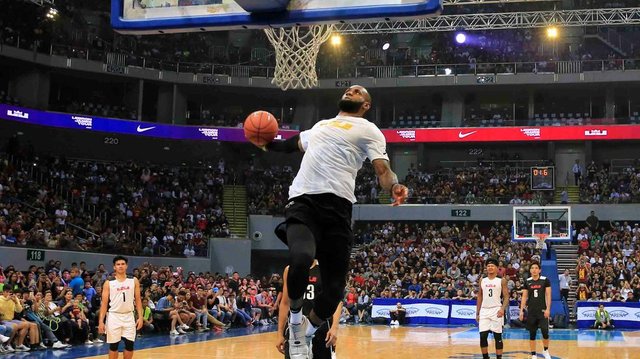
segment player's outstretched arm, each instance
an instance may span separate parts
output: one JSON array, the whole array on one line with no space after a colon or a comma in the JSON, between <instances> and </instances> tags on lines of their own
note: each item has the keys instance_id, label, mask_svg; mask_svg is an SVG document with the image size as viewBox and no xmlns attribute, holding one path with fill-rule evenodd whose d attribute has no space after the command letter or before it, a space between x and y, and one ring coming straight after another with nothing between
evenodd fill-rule
<instances>
[{"instance_id":1,"label":"player's outstretched arm","mask_svg":"<svg viewBox=\"0 0 640 359\"><path fill-rule=\"evenodd\" d=\"M110 295L110 288L108 280L103 283L102 297L99 315L98 330L100 334L105 333L105 318L108 307Z\"/></svg>"},{"instance_id":2,"label":"player's outstretched arm","mask_svg":"<svg viewBox=\"0 0 640 359\"><path fill-rule=\"evenodd\" d=\"M546 311L545 309L544 314L545 318L549 318L550 316L551 303L552 296L552 292L551 287L549 282L549 287L548 285L545 289Z\"/></svg>"},{"instance_id":3,"label":"player's outstretched arm","mask_svg":"<svg viewBox=\"0 0 640 359\"><path fill-rule=\"evenodd\" d=\"M520 321L523 321L524 319L524 310L526 306L526 304L528 300L528 289L525 285L525 288L523 288L522 293L520 308L520 312L519 317Z\"/></svg>"},{"instance_id":4,"label":"player's outstretched arm","mask_svg":"<svg viewBox=\"0 0 640 359\"><path fill-rule=\"evenodd\" d=\"M509 302L510 296L506 278L502 278L502 301L503 301L501 309L502 311L502 315L499 315L499 317L504 316L509 306Z\"/></svg>"},{"instance_id":5,"label":"player's outstretched arm","mask_svg":"<svg viewBox=\"0 0 640 359\"><path fill-rule=\"evenodd\" d=\"M137 278L134 278L134 297L136 309L137 313L138 313L137 324L136 326L138 330L142 329L143 324L144 324L143 320L144 312L142 306L141 293L139 281Z\"/></svg>"},{"instance_id":6,"label":"player's outstretched arm","mask_svg":"<svg viewBox=\"0 0 640 359\"><path fill-rule=\"evenodd\" d=\"M299 151L300 152L304 152L304 148L300 139L300 135L295 135L295 136L286 140L282 141L273 141L269 143L265 146L260 148L266 151L275 152L291 153Z\"/></svg>"},{"instance_id":7,"label":"player's outstretched arm","mask_svg":"<svg viewBox=\"0 0 640 359\"><path fill-rule=\"evenodd\" d=\"M287 266L283 273L283 287L282 296L281 300L279 304L278 321L278 341L276 346L278 350L281 354L285 354L284 347L284 333L285 327L288 322L288 316L290 308L287 283L288 273L289 267Z\"/></svg>"},{"instance_id":8,"label":"player's outstretched arm","mask_svg":"<svg viewBox=\"0 0 640 359\"><path fill-rule=\"evenodd\" d=\"M476 321L479 322L480 310L482 306L483 298L482 286L481 285L482 281L482 277L480 276L478 280L478 289L476 310Z\"/></svg>"},{"instance_id":9,"label":"player's outstretched arm","mask_svg":"<svg viewBox=\"0 0 640 359\"><path fill-rule=\"evenodd\" d=\"M326 336L325 340L327 349L336 345L338 336L337 336L339 325L340 317L342 312L343 306L343 301L340 301L337 308L333 315L332 320L331 326Z\"/></svg>"},{"instance_id":10,"label":"player's outstretched arm","mask_svg":"<svg viewBox=\"0 0 640 359\"><path fill-rule=\"evenodd\" d=\"M392 171L389 165L389 161L385 159L373 159L372 164L380 184L383 189L389 191L393 196L394 200L393 205L396 206L402 204L408 196L408 187L398 183L397 175Z\"/></svg>"}]
</instances>

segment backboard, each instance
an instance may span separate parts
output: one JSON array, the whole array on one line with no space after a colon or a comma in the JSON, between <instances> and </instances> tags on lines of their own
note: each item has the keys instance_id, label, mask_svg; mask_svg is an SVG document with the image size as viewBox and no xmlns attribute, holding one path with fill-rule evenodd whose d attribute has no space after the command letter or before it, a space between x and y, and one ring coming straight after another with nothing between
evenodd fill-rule
<instances>
[{"instance_id":1,"label":"backboard","mask_svg":"<svg viewBox=\"0 0 640 359\"><path fill-rule=\"evenodd\" d=\"M112 0L111 24L114 29L120 33L149 34L180 32L211 31L235 29L259 29L269 27L277 27L300 26L325 23L381 21L416 18L439 14L442 8L441 0L236 0Z\"/></svg>"},{"instance_id":2,"label":"backboard","mask_svg":"<svg viewBox=\"0 0 640 359\"><path fill-rule=\"evenodd\" d=\"M547 240L556 241L571 241L571 208L567 206L547 206L543 207L533 206L525 207L513 207L513 241L534 241L538 234L548 234Z\"/></svg>"}]
</instances>

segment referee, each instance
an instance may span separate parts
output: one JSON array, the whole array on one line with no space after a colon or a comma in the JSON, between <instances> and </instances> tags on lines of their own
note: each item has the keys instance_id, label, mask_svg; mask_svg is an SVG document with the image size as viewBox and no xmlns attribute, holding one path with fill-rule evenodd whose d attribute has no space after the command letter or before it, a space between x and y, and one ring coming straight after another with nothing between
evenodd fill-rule
<instances>
[{"instance_id":1,"label":"referee","mask_svg":"<svg viewBox=\"0 0 640 359\"><path fill-rule=\"evenodd\" d=\"M541 270L539 262L533 262L530 267L531 277L526 279L521 301L519 319L523 322L525 306L528 311L526 324L530 335L530 340L531 358L536 359L536 337L538 328L542 331L544 349L543 354L545 359L551 359L548 349L549 347L549 322L551 303L551 285L548 278L540 275Z\"/></svg>"}]
</instances>

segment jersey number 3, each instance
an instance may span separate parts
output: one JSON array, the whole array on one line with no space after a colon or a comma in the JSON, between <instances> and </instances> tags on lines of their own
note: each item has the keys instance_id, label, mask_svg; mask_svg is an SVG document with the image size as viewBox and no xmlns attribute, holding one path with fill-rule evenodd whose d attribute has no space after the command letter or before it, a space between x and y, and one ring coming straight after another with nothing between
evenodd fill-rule
<instances>
[{"instance_id":1,"label":"jersey number 3","mask_svg":"<svg viewBox=\"0 0 640 359\"><path fill-rule=\"evenodd\" d=\"M488 295L489 297L493 297L493 289L491 288L489 289L488 290Z\"/></svg>"},{"instance_id":2,"label":"jersey number 3","mask_svg":"<svg viewBox=\"0 0 640 359\"><path fill-rule=\"evenodd\" d=\"M314 300L315 296L314 289L315 291L315 286L310 284L307 286L307 290L305 293L304 298L307 300Z\"/></svg>"}]
</instances>

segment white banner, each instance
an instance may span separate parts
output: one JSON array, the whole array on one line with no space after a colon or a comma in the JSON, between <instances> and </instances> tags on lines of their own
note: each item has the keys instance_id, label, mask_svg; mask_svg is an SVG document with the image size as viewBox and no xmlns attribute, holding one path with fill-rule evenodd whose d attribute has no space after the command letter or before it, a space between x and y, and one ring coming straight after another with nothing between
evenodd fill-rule
<instances>
[{"instance_id":1,"label":"white banner","mask_svg":"<svg viewBox=\"0 0 640 359\"><path fill-rule=\"evenodd\" d=\"M402 306L405 308L407 317L423 317L442 318L447 319L449 314L449 305L422 303L414 303L412 304L407 304ZM389 311L396 309L396 305L376 305L374 304L372 308L372 317L379 317L390 318Z\"/></svg>"},{"instance_id":2,"label":"white banner","mask_svg":"<svg viewBox=\"0 0 640 359\"><path fill-rule=\"evenodd\" d=\"M453 304L451 307L451 318L463 319L467 319L476 320L476 305L466 305Z\"/></svg>"},{"instance_id":3,"label":"white banner","mask_svg":"<svg viewBox=\"0 0 640 359\"><path fill-rule=\"evenodd\" d=\"M640 322L640 308L636 308L620 306L606 306L605 309L609 314L612 320L620 320L625 321ZM595 321L595 315L598 308L596 307L577 307L577 320L591 320Z\"/></svg>"}]
</instances>

